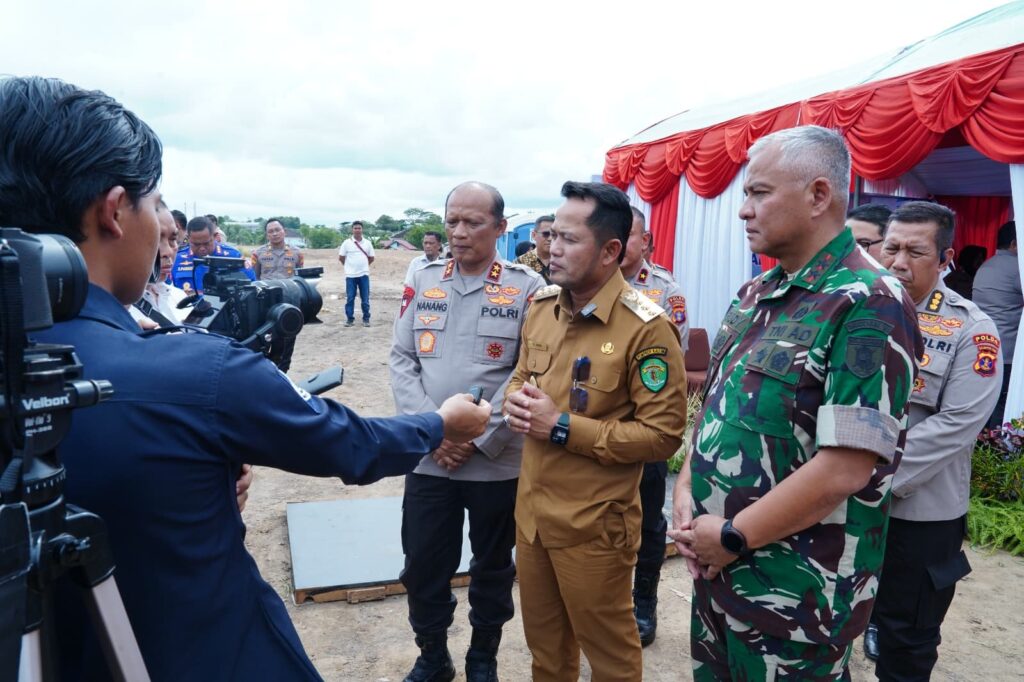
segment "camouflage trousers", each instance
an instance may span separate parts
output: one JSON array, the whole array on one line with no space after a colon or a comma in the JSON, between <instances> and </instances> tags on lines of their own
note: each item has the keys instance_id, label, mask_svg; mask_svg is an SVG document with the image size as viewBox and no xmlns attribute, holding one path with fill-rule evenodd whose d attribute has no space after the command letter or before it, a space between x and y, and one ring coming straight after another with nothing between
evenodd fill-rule
<instances>
[{"instance_id":1,"label":"camouflage trousers","mask_svg":"<svg viewBox=\"0 0 1024 682\"><path fill-rule=\"evenodd\" d=\"M770 636L756 630L725 613L712 598L703 580L696 580L695 585L691 623L691 654L693 662L695 682L715 682L723 680L738 682L773 681L777 679L808 681L850 680L848 664L852 648L850 643L837 646L806 643Z\"/></svg>"}]
</instances>

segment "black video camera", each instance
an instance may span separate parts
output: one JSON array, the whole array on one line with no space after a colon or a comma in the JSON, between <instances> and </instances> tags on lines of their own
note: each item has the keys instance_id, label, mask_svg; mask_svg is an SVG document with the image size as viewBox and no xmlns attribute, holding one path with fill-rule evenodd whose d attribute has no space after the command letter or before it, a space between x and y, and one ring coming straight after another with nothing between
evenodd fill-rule
<instances>
[{"instance_id":1,"label":"black video camera","mask_svg":"<svg viewBox=\"0 0 1024 682\"><path fill-rule=\"evenodd\" d=\"M208 269L203 278L203 294L190 297L178 305L194 307L184 322L234 339L250 349L261 352L283 369L287 368L295 338L305 323L317 322L316 316L322 306L322 299L314 286L306 279L322 275L323 268L305 268L300 271L302 275L290 279L250 281L244 270L244 259L223 257L194 258L195 265L205 265Z\"/></svg>"}]
</instances>

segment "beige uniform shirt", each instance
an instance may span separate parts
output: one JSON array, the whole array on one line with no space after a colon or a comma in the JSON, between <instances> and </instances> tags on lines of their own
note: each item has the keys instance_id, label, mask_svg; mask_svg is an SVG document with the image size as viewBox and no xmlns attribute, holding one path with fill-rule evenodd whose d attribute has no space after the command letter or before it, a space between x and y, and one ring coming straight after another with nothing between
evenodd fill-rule
<instances>
[{"instance_id":1,"label":"beige uniform shirt","mask_svg":"<svg viewBox=\"0 0 1024 682\"><path fill-rule=\"evenodd\" d=\"M967 512L973 447L977 436L991 413L999 394L1003 366L999 340L995 325L977 306L939 281L936 289L917 306L919 324L925 348L910 400L909 425L903 456L893 478L891 517L912 521L939 521L959 518Z\"/></svg>"},{"instance_id":2,"label":"beige uniform shirt","mask_svg":"<svg viewBox=\"0 0 1024 682\"><path fill-rule=\"evenodd\" d=\"M483 387L483 398L492 404L492 415L485 433L473 442L480 451L452 473L438 466L429 455L422 459L414 473L452 478L458 480L489 481L513 479L519 475L522 439L504 424L501 411L505 388L519 353L520 333L530 298L544 281L528 268L503 261L495 254L493 263L483 275L467 278L461 276L454 260L437 260L414 272L411 284L405 288L400 314L395 323L389 360L391 384L397 409L400 413L411 414L436 410L445 399L457 393L465 393L473 384Z\"/></svg>"},{"instance_id":3,"label":"beige uniform shirt","mask_svg":"<svg viewBox=\"0 0 1024 682\"><path fill-rule=\"evenodd\" d=\"M659 266L654 266L644 261L638 271L628 282L631 286L645 295L652 301L664 309L667 315L678 328L682 350L688 350L688 343L689 325L685 299L680 286L669 271Z\"/></svg>"},{"instance_id":4,"label":"beige uniform shirt","mask_svg":"<svg viewBox=\"0 0 1024 682\"><path fill-rule=\"evenodd\" d=\"M638 488L644 462L667 460L681 446L686 414L685 372L676 329L660 308L632 289L617 270L589 304L574 316L568 294L553 284L537 293L523 329L522 351L507 392L515 391L531 379L553 399L559 412L569 412L573 362L583 355L591 360L590 378L583 385L589 397L585 413L570 412L569 439L564 446L526 437L515 512L518 528L532 543L538 535L544 547L566 547L589 541L608 529L625 527L628 547L639 542L641 510Z\"/></svg>"}]
</instances>

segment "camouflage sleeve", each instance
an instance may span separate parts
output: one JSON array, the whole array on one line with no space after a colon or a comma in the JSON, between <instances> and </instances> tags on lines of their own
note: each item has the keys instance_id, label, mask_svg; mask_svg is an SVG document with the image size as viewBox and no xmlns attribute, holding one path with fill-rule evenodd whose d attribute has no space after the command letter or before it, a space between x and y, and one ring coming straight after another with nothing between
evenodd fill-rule
<instances>
[{"instance_id":1,"label":"camouflage sleeve","mask_svg":"<svg viewBox=\"0 0 1024 682\"><path fill-rule=\"evenodd\" d=\"M907 497L950 463L958 456L970 456L971 447L992 411L998 398L1002 382L1003 363L996 328L992 321L985 318L961 334L936 413L915 424L908 430L902 458L893 479L892 492L899 497Z\"/></svg>"},{"instance_id":2,"label":"camouflage sleeve","mask_svg":"<svg viewBox=\"0 0 1024 682\"><path fill-rule=\"evenodd\" d=\"M686 384L682 350L678 347L678 331L666 317L661 316L643 326L634 349L659 350L657 355L644 355L643 351L631 354L625 379L630 400L634 406L633 418L629 420L606 419L600 420L573 413L570 418L570 435L566 448L573 453L594 458L604 464L663 461L672 456L682 445L686 419Z\"/></svg>"},{"instance_id":3,"label":"camouflage sleeve","mask_svg":"<svg viewBox=\"0 0 1024 682\"><path fill-rule=\"evenodd\" d=\"M817 421L817 448L838 447L871 451L888 462L893 460L901 431L906 423L906 408L916 371L915 357L921 344L916 319L908 302L885 294L873 294L855 304L836 329L831 349L825 364L824 394Z\"/></svg>"}]
</instances>

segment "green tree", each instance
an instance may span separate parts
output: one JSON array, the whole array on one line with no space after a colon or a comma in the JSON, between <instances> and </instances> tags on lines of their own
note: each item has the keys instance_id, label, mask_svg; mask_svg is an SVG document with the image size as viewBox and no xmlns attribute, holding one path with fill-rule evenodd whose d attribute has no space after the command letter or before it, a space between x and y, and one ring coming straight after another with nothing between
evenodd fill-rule
<instances>
[{"instance_id":1,"label":"green tree","mask_svg":"<svg viewBox=\"0 0 1024 682\"><path fill-rule=\"evenodd\" d=\"M403 211L406 218L406 227L413 227L426 224L440 224L443 222L440 216L432 212L417 208L410 208Z\"/></svg>"},{"instance_id":2,"label":"green tree","mask_svg":"<svg viewBox=\"0 0 1024 682\"><path fill-rule=\"evenodd\" d=\"M377 228L389 234L400 231L404 228L403 222L395 219L388 215L382 214L376 221Z\"/></svg>"}]
</instances>

